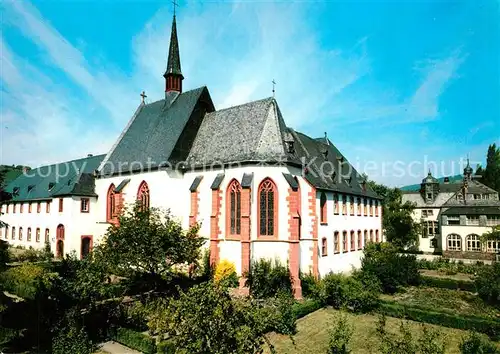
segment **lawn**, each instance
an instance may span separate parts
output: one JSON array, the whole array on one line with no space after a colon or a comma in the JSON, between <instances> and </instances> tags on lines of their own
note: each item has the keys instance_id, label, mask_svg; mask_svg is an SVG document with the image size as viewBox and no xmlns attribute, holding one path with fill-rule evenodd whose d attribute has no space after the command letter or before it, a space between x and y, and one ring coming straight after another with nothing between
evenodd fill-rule
<instances>
[{"instance_id":1,"label":"lawn","mask_svg":"<svg viewBox=\"0 0 500 354\"><path fill-rule=\"evenodd\" d=\"M454 314L484 317L492 319L500 319L500 311L486 304L477 296L470 292L430 287L407 287L403 292L392 295L382 295L382 300L388 300L395 301L401 304L410 305L422 308L427 308L431 310L437 310Z\"/></svg>"},{"instance_id":2,"label":"lawn","mask_svg":"<svg viewBox=\"0 0 500 354\"><path fill-rule=\"evenodd\" d=\"M297 333L294 337L295 344L291 341L289 337L273 333L268 336L275 347L277 353L308 353L315 354L326 353L329 339L329 329L339 311L329 308L312 313L297 321ZM374 353L378 352L379 341L375 333L378 317L375 315L367 315L369 314L357 315L348 313L347 315L350 323L354 326L354 332L351 341L351 347L352 353ZM462 337L466 335L466 331L442 327L426 324L430 328L438 329L444 337L447 344L446 353L460 353L458 347ZM398 331L401 320L387 316L386 321L386 329L391 332L396 332ZM408 322L415 338L420 335L422 324L417 322L409 321Z\"/></svg>"}]
</instances>

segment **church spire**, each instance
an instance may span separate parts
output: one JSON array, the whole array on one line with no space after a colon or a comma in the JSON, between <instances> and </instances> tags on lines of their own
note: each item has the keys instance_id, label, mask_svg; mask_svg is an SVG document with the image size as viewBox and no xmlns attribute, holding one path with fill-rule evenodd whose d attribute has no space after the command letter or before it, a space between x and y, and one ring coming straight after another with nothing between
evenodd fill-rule
<instances>
[{"instance_id":1,"label":"church spire","mask_svg":"<svg viewBox=\"0 0 500 354\"><path fill-rule=\"evenodd\" d=\"M164 76L166 82L165 91L167 93L172 91L182 93L182 84L183 76L181 71L181 67L176 25L176 17L174 13L173 19L170 42L168 60L167 67L166 71L163 76Z\"/></svg>"}]
</instances>

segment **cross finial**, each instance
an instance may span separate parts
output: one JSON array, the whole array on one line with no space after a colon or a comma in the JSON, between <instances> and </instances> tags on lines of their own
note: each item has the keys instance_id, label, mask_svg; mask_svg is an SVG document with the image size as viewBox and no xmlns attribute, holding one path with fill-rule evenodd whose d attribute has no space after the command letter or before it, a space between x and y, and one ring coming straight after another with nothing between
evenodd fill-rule
<instances>
[{"instance_id":1,"label":"cross finial","mask_svg":"<svg viewBox=\"0 0 500 354\"><path fill-rule=\"evenodd\" d=\"M180 5L177 4L177 0L172 0L173 8L173 14L175 17L176 13L176 7Z\"/></svg>"},{"instance_id":2,"label":"cross finial","mask_svg":"<svg viewBox=\"0 0 500 354\"><path fill-rule=\"evenodd\" d=\"M274 98L275 96L275 87L276 83L274 79L272 81L273 87L272 91L273 95Z\"/></svg>"},{"instance_id":3,"label":"cross finial","mask_svg":"<svg viewBox=\"0 0 500 354\"><path fill-rule=\"evenodd\" d=\"M140 93L141 98L141 102L144 103L145 103L145 99L147 96L145 93L145 91L142 91L141 95Z\"/></svg>"}]
</instances>

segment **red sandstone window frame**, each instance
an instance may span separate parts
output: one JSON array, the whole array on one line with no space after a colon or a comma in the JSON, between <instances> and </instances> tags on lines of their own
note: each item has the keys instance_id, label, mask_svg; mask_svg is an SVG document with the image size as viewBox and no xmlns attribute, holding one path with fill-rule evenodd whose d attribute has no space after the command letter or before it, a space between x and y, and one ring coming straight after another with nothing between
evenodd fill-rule
<instances>
[{"instance_id":1,"label":"red sandstone window frame","mask_svg":"<svg viewBox=\"0 0 500 354\"><path fill-rule=\"evenodd\" d=\"M40 241L40 228L38 228L37 227L35 236L35 240L38 244Z\"/></svg>"},{"instance_id":2,"label":"red sandstone window frame","mask_svg":"<svg viewBox=\"0 0 500 354\"><path fill-rule=\"evenodd\" d=\"M322 257L327 256L327 239L328 238L324 237L322 239Z\"/></svg>"},{"instance_id":3,"label":"red sandstone window frame","mask_svg":"<svg viewBox=\"0 0 500 354\"><path fill-rule=\"evenodd\" d=\"M358 197L357 200L357 216L361 216L362 214L361 198Z\"/></svg>"},{"instance_id":4,"label":"red sandstone window frame","mask_svg":"<svg viewBox=\"0 0 500 354\"><path fill-rule=\"evenodd\" d=\"M347 231L344 230L342 235L343 239L342 238L343 243L343 247L342 251L343 253L348 252L347 245L348 247L348 243L347 239L348 235Z\"/></svg>"},{"instance_id":5,"label":"red sandstone window frame","mask_svg":"<svg viewBox=\"0 0 500 354\"><path fill-rule=\"evenodd\" d=\"M375 204L375 216L378 217L379 215L378 201L376 199Z\"/></svg>"},{"instance_id":6,"label":"red sandstone window frame","mask_svg":"<svg viewBox=\"0 0 500 354\"><path fill-rule=\"evenodd\" d=\"M63 224L59 224L57 227L56 232L56 239L59 240L65 240L65 228Z\"/></svg>"},{"instance_id":7,"label":"red sandstone window frame","mask_svg":"<svg viewBox=\"0 0 500 354\"><path fill-rule=\"evenodd\" d=\"M373 199L372 201L370 198L369 203L370 217L373 217Z\"/></svg>"},{"instance_id":8,"label":"red sandstone window frame","mask_svg":"<svg viewBox=\"0 0 500 354\"><path fill-rule=\"evenodd\" d=\"M64 202L63 198L59 198L59 213L62 213L64 209Z\"/></svg>"},{"instance_id":9,"label":"red sandstone window frame","mask_svg":"<svg viewBox=\"0 0 500 354\"><path fill-rule=\"evenodd\" d=\"M31 242L31 227L28 227L27 232L27 241L30 242Z\"/></svg>"},{"instance_id":10,"label":"red sandstone window frame","mask_svg":"<svg viewBox=\"0 0 500 354\"><path fill-rule=\"evenodd\" d=\"M363 212L365 217L368 216L368 205L367 200L365 197L363 200Z\"/></svg>"},{"instance_id":11,"label":"red sandstone window frame","mask_svg":"<svg viewBox=\"0 0 500 354\"><path fill-rule=\"evenodd\" d=\"M335 231L334 234L334 254L340 253L340 242L339 237L340 239L340 235L339 231Z\"/></svg>"},{"instance_id":12,"label":"red sandstone window frame","mask_svg":"<svg viewBox=\"0 0 500 354\"><path fill-rule=\"evenodd\" d=\"M23 213L23 209L24 203L20 203L20 213Z\"/></svg>"},{"instance_id":13,"label":"red sandstone window frame","mask_svg":"<svg viewBox=\"0 0 500 354\"><path fill-rule=\"evenodd\" d=\"M258 238L278 239L278 191L275 183L271 178L267 177L259 184L257 205L258 209L257 213L258 217ZM272 210L270 210L269 193L272 193ZM264 191L268 197L262 200ZM262 208L262 201L265 205L265 209ZM269 226L271 222L272 227Z\"/></svg>"},{"instance_id":14,"label":"red sandstone window frame","mask_svg":"<svg viewBox=\"0 0 500 354\"><path fill-rule=\"evenodd\" d=\"M116 209L116 205L115 194L116 196L115 189L115 185L113 184L112 183L108 189L107 195L107 199L106 218L107 222L113 222L117 215Z\"/></svg>"},{"instance_id":15,"label":"red sandstone window frame","mask_svg":"<svg viewBox=\"0 0 500 354\"><path fill-rule=\"evenodd\" d=\"M49 228L46 228L45 231L45 243L51 242L50 241L49 236L50 238L50 233Z\"/></svg>"},{"instance_id":16,"label":"red sandstone window frame","mask_svg":"<svg viewBox=\"0 0 500 354\"><path fill-rule=\"evenodd\" d=\"M351 196L349 198L350 207L349 205L349 215L353 216L354 214L355 216L354 211L354 198L355 197Z\"/></svg>"},{"instance_id":17,"label":"red sandstone window frame","mask_svg":"<svg viewBox=\"0 0 500 354\"><path fill-rule=\"evenodd\" d=\"M32 213L32 202L29 202L28 205L28 213Z\"/></svg>"},{"instance_id":18,"label":"red sandstone window frame","mask_svg":"<svg viewBox=\"0 0 500 354\"><path fill-rule=\"evenodd\" d=\"M150 190L148 185L146 181L142 181L139 186L137 194L137 200L139 204L142 211L146 211L149 210L150 206Z\"/></svg>"},{"instance_id":19,"label":"red sandstone window frame","mask_svg":"<svg viewBox=\"0 0 500 354\"><path fill-rule=\"evenodd\" d=\"M335 193L334 196L334 213L335 215L339 215L339 197L337 193Z\"/></svg>"},{"instance_id":20,"label":"red sandstone window frame","mask_svg":"<svg viewBox=\"0 0 500 354\"><path fill-rule=\"evenodd\" d=\"M342 215L347 215L347 197L346 195L342 195Z\"/></svg>"},{"instance_id":21,"label":"red sandstone window frame","mask_svg":"<svg viewBox=\"0 0 500 354\"><path fill-rule=\"evenodd\" d=\"M80 259L82 260L85 258L82 253L83 243L84 239L89 239L89 251L87 255L85 256L87 256L92 252L93 248L93 235L83 235L81 236L80 249Z\"/></svg>"},{"instance_id":22,"label":"red sandstone window frame","mask_svg":"<svg viewBox=\"0 0 500 354\"><path fill-rule=\"evenodd\" d=\"M379 235L379 231L377 228L375 231L376 239L377 244L379 241L380 243Z\"/></svg>"},{"instance_id":23,"label":"red sandstone window frame","mask_svg":"<svg viewBox=\"0 0 500 354\"><path fill-rule=\"evenodd\" d=\"M20 226L18 236L20 241L22 241L23 235L22 236L23 228L21 227Z\"/></svg>"},{"instance_id":24,"label":"red sandstone window frame","mask_svg":"<svg viewBox=\"0 0 500 354\"><path fill-rule=\"evenodd\" d=\"M366 244L369 242L368 237L368 230L365 229L363 234L364 240L364 244L366 248Z\"/></svg>"},{"instance_id":25,"label":"red sandstone window frame","mask_svg":"<svg viewBox=\"0 0 500 354\"><path fill-rule=\"evenodd\" d=\"M90 211L90 199L88 198L81 198L81 207L80 209L81 213L89 213Z\"/></svg>"},{"instance_id":26,"label":"red sandstone window frame","mask_svg":"<svg viewBox=\"0 0 500 354\"><path fill-rule=\"evenodd\" d=\"M16 212L16 203L13 203L13 214L17 213Z\"/></svg>"},{"instance_id":27,"label":"red sandstone window frame","mask_svg":"<svg viewBox=\"0 0 500 354\"><path fill-rule=\"evenodd\" d=\"M14 227L12 227L11 232L11 239L14 240L15 240L16 232L15 234L16 228Z\"/></svg>"},{"instance_id":28,"label":"red sandstone window frame","mask_svg":"<svg viewBox=\"0 0 500 354\"><path fill-rule=\"evenodd\" d=\"M350 251L355 251L356 249L356 245L355 232L356 231L352 230L350 232Z\"/></svg>"},{"instance_id":29,"label":"red sandstone window frame","mask_svg":"<svg viewBox=\"0 0 500 354\"><path fill-rule=\"evenodd\" d=\"M37 213L41 213L41 202L37 202Z\"/></svg>"},{"instance_id":30,"label":"red sandstone window frame","mask_svg":"<svg viewBox=\"0 0 500 354\"><path fill-rule=\"evenodd\" d=\"M373 230L369 230L370 238L370 239L373 243L374 241L377 242L379 241L373 238Z\"/></svg>"},{"instance_id":31,"label":"red sandstone window frame","mask_svg":"<svg viewBox=\"0 0 500 354\"><path fill-rule=\"evenodd\" d=\"M242 188L240 183L236 179L232 179L228 185L226 192L226 237L232 239L241 239L241 202Z\"/></svg>"},{"instance_id":32,"label":"red sandstone window frame","mask_svg":"<svg viewBox=\"0 0 500 354\"><path fill-rule=\"evenodd\" d=\"M357 249L360 250L363 248L362 239L362 232L363 231L359 230L357 232Z\"/></svg>"},{"instance_id":33,"label":"red sandstone window frame","mask_svg":"<svg viewBox=\"0 0 500 354\"><path fill-rule=\"evenodd\" d=\"M51 212L50 211L51 201L47 201L46 204L46 212L47 214Z\"/></svg>"},{"instance_id":34,"label":"red sandstone window frame","mask_svg":"<svg viewBox=\"0 0 500 354\"><path fill-rule=\"evenodd\" d=\"M325 225L327 224L327 197L325 192L321 192L320 199L320 224Z\"/></svg>"}]
</instances>

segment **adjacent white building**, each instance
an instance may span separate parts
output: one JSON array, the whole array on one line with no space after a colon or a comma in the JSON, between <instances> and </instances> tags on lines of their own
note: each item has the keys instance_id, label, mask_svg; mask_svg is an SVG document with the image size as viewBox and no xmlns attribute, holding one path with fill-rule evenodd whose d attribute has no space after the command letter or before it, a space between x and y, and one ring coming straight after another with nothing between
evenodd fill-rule
<instances>
[{"instance_id":1,"label":"adjacent white building","mask_svg":"<svg viewBox=\"0 0 500 354\"><path fill-rule=\"evenodd\" d=\"M403 202L408 201L414 203L416 207L413 213L414 220L422 224L422 233L419 238L419 249L425 253L442 252L445 257L459 259L496 260L496 254L500 252L500 242L494 241L481 242L480 236L485 233L491 231L494 226L500 225L500 204L498 192L473 179L473 169L468 164L464 170L463 180L450 182L446 177L442 184L429 172L428 176L423 179L419 189L403 192Z\"/></svg>"},{"instance_id":2,"label":"adjacent white building","mask_svg":"<svg viewBox=\"0 0 500 354\"><path fill-rule=\"evenodd\" d=\"M165 82L165 99L149 103L142 101L117 141L107 154L31 170L10 183L7 189L14 197L2 205L3 219L10 226L2 231L2 238L14 245L41 247L46 240L58 256L74 251L83 257L100 241L110 225L118 225L118 215L124 207L139 200L145 207L157 207L170 210L186 228L198 222L201 226L200 234L206 238L213 264L225 258L234 263L239 274L247 272L253 259L276 258L288 263L293 278L296 297L301 295L299 271L321 276L329 272L345 272L359 266L363 249L367 243L382 241L380 200L347 160L326 136L315 139L287 127L276 100L272 97L217 111L206 87L183 92L176 25L174 17Z\"/></svg>"}]
</instances>

